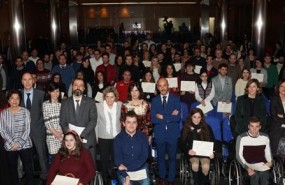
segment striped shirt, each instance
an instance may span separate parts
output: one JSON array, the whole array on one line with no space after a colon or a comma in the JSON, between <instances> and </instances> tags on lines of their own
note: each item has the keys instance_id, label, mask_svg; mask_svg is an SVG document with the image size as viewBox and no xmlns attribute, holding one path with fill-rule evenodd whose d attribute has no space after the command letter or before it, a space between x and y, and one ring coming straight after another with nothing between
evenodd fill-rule
<instances>
[{"instance_id":1,"label":"striped shirt","mask_svg":"<svg viewBox=\"0 0 285 185\"><path fill-rule=\"evenodd\" d=\"M15 113L12 113L9 108L6 109L1 112L0 117L0 133L4 140L5 141L4 146L6 151L12 151L12 145L15 143L21 146L17 149L20 150L33 147L32 146L32 142L29 135L30 133L30 121L31 121L29 112L26 108L20 107L20 111Z\"/></svg>"}]
</instances>

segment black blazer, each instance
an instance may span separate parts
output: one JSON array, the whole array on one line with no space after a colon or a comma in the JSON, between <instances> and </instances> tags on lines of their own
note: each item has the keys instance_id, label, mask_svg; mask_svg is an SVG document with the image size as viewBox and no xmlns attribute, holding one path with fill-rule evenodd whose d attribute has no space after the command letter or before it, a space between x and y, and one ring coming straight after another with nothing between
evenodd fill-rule
<instances>
[{"instance_id":1,"label":"black blazer","mask_svg":"<svg viewBox=\"0 0 285 185\"><path fill-rule=\"evenodd\" d=\"M79 116L78 118L76 117L74 104L73 97L71 97L62 102L60 116L60 124L64 132L65 132L69 129L68 125L69 123L80 127L85 127L85 128L80 136L88 141L87 142L82 144L88 149L93 148L95 143L94 144L95 138L95 127L97 123L97 110L96 105L94 99L88 97L82 96L82 97L79 109Z\"/></svg>"},{"instance_id":2,"label":"black blazer","mask_svg":"<svg viewBox=\"0 0 285 185\"><path fill-rule=\"evenodd\" d=\"M30 136L34 139L40 138L41 137L45 137L46 133L46 129L44 124L43 115L42 105L44 101L45 94L44 91L37 89L34 88L33 90L32 105L30 112L31 120L30 128L31 126ZM21 91L22 97L21 106L23 107L27 107L25 106L24 97L24 91L23 88Z\"/></svg>"},{"instance_id":3,"label":"black blazer","mask_svg":"<svg viewBox=\"0 0 285 185\"><path fill-rule=\"evenodd\" d=\"M274 96L272 97L271 98L270 109L270 113L271 117L274 122L273 124L277 123L279 127L280 125L281 127L281 124L285 123L285 115L283 105L280 97L278 96ZM278 117L278 113L279 114L283 115L283 118Z\"/></svg>"}]
</instances>

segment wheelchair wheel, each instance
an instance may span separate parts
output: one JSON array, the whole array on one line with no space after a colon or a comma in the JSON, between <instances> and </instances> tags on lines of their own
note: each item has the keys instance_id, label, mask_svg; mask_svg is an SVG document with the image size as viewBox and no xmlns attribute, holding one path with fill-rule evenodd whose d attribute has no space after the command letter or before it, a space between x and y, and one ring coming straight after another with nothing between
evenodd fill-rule
<instances>
[{"instance_id":1,"label":"wheelchair wheel","mask_svg":"<svg viewBox=\"0 0 285 185\"><path fill-rule=\"evenodd\" d=\"M220 179L220 168L219 161L216 157L211 163L209 176L210 180L210 184L213 185L219 185Z\"/></svg>"},{"instance_id":2,"label":"wheelchair wheel","mask_svg":"<svg viewBox=\"0 0 285 185\"><path fill-rule=\"evenodd\" d=\"M96 171L96 174L94 180L94 185L104 185L102 176L101 172Z\"/></svg>"},{"instance_id":3,"label":"wheelchair wheel","mask_svg":"<svg viewBox=\"0 0 285 185\"><path fill-rule=\"evenodd\" d=\"M273 173L273 183L277 185L279 185L283 184L283 180L284 170L283 163L280 158L276 158L273 163L272 171Z\"/></svg>"},{"instance_id":4,"label":"wheelchair wheel","mask_svg":"<svg viewBox=\"0 0 285 185\"><path fill-rule=\"evenodd\" d=\"M188 162L186 157L184 156L186 155L181 154L180 163L180 181L182 185L186 185L187 183L188 178L189 174L188 167Z\"/></svg>"},{"instance_id":5,"label":"wheelchair wheel","mask_svg":"<svg viewBox=\"0 0 285 185\"><path fill-rule=\"evenodd\" d=\"M235 160L234 160L230 163L229 172L229 185L242 185L243 181L242 180L241 168L237 161Z\"/></svg>"}]
</instances>

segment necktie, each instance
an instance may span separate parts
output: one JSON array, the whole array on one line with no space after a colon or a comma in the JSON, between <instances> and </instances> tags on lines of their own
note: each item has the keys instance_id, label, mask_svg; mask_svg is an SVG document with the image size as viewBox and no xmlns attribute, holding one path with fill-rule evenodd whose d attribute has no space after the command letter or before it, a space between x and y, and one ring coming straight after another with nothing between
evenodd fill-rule
<instances>
[{"instance_id":1,"label":"necktie","mask_svg":"<svg viewBox=\"0 0 285 185\"><path fill-rule=\"evenodd\" d=\"M166 107L166 102L167 104L166 100L166 97L168 96L163 96L163 107L165 111Z\"/></svg>"},{"instance_id":2,"label":"necktie","mask_svg":"<svg viewBox=\"0 0 285 185\"><path fill-rule=\"evenodd\" d=\"M30 94L32 93L25 93L27 94L26 107L30 112L31 109L31 103Z\"/></svg>"},{"instance_id":3,"label":"necktie","mask_svg":"<svg viewBox=\"0 0 285 185\"><path fill-rule=\"evenodd\" d=\"M79 108L80 104L79 106L79 100L75 100L76 102L76 104L75 111L77 117L79 113Z\"/></svg>"}]
</instances>

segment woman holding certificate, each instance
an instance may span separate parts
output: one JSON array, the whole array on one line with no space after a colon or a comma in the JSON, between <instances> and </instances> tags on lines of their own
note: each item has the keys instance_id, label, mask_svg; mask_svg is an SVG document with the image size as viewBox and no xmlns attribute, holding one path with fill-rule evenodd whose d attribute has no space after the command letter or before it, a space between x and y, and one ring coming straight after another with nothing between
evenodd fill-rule
<instances>
[{"instance_id":1,"label":"woman holding certificate","mask_svg":"<svg viewBox=\"0 0 285 185\"><path fill-rule=\"evenodd\" d=\"M151 71L147 69L144 74L143 78L142 79L142 83L155 83L155 80L153 75ZM150 104L151 102L153 97L154 98L156 95L156 90L153 92L144 92L144 99L148 101Z\"/></svg>"},{"instance_id":2,"label":"woman holding certificate","mask_svg":"<svg viewBox=\"0 0 285 185\"><path fill-rule=\"evenodd\" d=\"M242 69L240 77L237 81L235 85L235 94L236 98L240 96L245 94L245 90L244 90L248 81L251 77L251 73L249 69L245 68L243 69Z\"/></svg>"},{"instance_id":3,"label":"woman holding certificate","mask_svg":"<svg viewBox=\"0 0 285 185\"><path fill-rule=\"evenodd\" d=\"M211 102L215 94L215 91L214 84L209 80L207 71L205 70L201 70L199 79L197 80L195 92L195 99L199 102L204 106L206 106L206 102Z\"/></svg>"},{"instance_id":4,"label":"woman holding certificate","mask_svg":"<svg viewBox=\"0 0 285 185\"><path fill-rule=\"evenodd\" d=\"M96 99L96 95L98 98L98 95L96 94L103 93L104 89L109 86L109 82L108 84L105 73L102 71L96 71L95 76L95 82L93 87L92 88L92 97L95 98L96 103L97 102L99 102L97 98Z\"/></svg>"},{"instance_id":5,"label":"woman holding certificate","mask_svg":"<svg viewBox=\"0 0 285 185\"><path fill-rule=\"evenodd\" d=\"M143 92L141 87L139 83L135 82L130 85L128 91L128 100L122 105L121 118L122 123L124 119L125 119L126 115L129 111L134 111L136 114L138 118L137 123L138 121L138 130L142 131L148 138L151 143L152 126L150 118L150 106L148 102L143 99Z\"/></svg>"},{"instance_id":6,"label":"woman holding certificate","mask_svg":"<svg viewBox=\"0 0 285 185\"><path fill-rule=\"evenodd\" d=\"M198 78L198 76L194 71L195 66L192 63L188 62L185 65L185 72L181 74L180 79L180 90L181 88L180 97L181 101L186 103L188 106L190 111L191 104L194 102L195 102L195 88L196 81ZM185 88L184 85L182 82L191 82L194 84L185 84ZM191 86L191 87L195 87L193 88L189 89L185 89Z\"/></svg>"},{"instance_id":7,"label":"woman holding certificate","mask_svg":"<svg viewBox=\"0 0 285 185\"><path fill-rule=\"evenodd\" d=\"M183 128L182 136L181 147L185 154L185 155L190 157L191 166L192 168L194 181L195 185L206 185L208 182L209 178L210 160L214 157L213 153L208 156L198 156L193 145L194 145L194 141L214 142L214 135L212 130L210 126L206 124L204 115L201 109L197 108L194 108L190 113L187 119ZM199 171L199 166L200 162L201 164L202 171Z\"/></svg>"},{"instance_id":8,"label":"woman holding certificate","mask_svg":"<svg viewBox=\"0 0 285 185\"><path fill-rule=\"evenodd\" d=\"M168 80L169 88L169 92L177 96L179 96L179 92L178 83L179 82L175 68L173 64L168 64L163 68L162 75L164 77Z\"/></svg>"},{"instance_id":9,"label":"woman holding certificate","mask_svg":"<svg viewBox=\"0 0 285 185\"><path fill-rule=\"evenodd\" d=\"M48 173L48 176L46 185L51 185L57 175L68 176L79 179L78 185L86 185L94 178L95 174L95 165L91 156L88 150L83 147L79 135L74 131L68 131L63 137L63 141L62 146L59 151L56 155L54 160L52 163Z\"/></svg>"},{"instance_id":10,"label":"woman holding certificate","mask_svg":"<svg viewBox=\"0 0 285 185\"><path fill-rule=\"evenodd\" d=\"M234 132L239 135L240 134L247 131L248 130L248 126L249 118L253 116L255 116L259 117L261 123L262 129L264 129L266 125L266 103L261 93L262 91L260 84L257 79L250 79L247 83L245 89L245 94L241 96L240 95L237 99L234 117L236 123Z\"/></svg>"}]
</instances>

